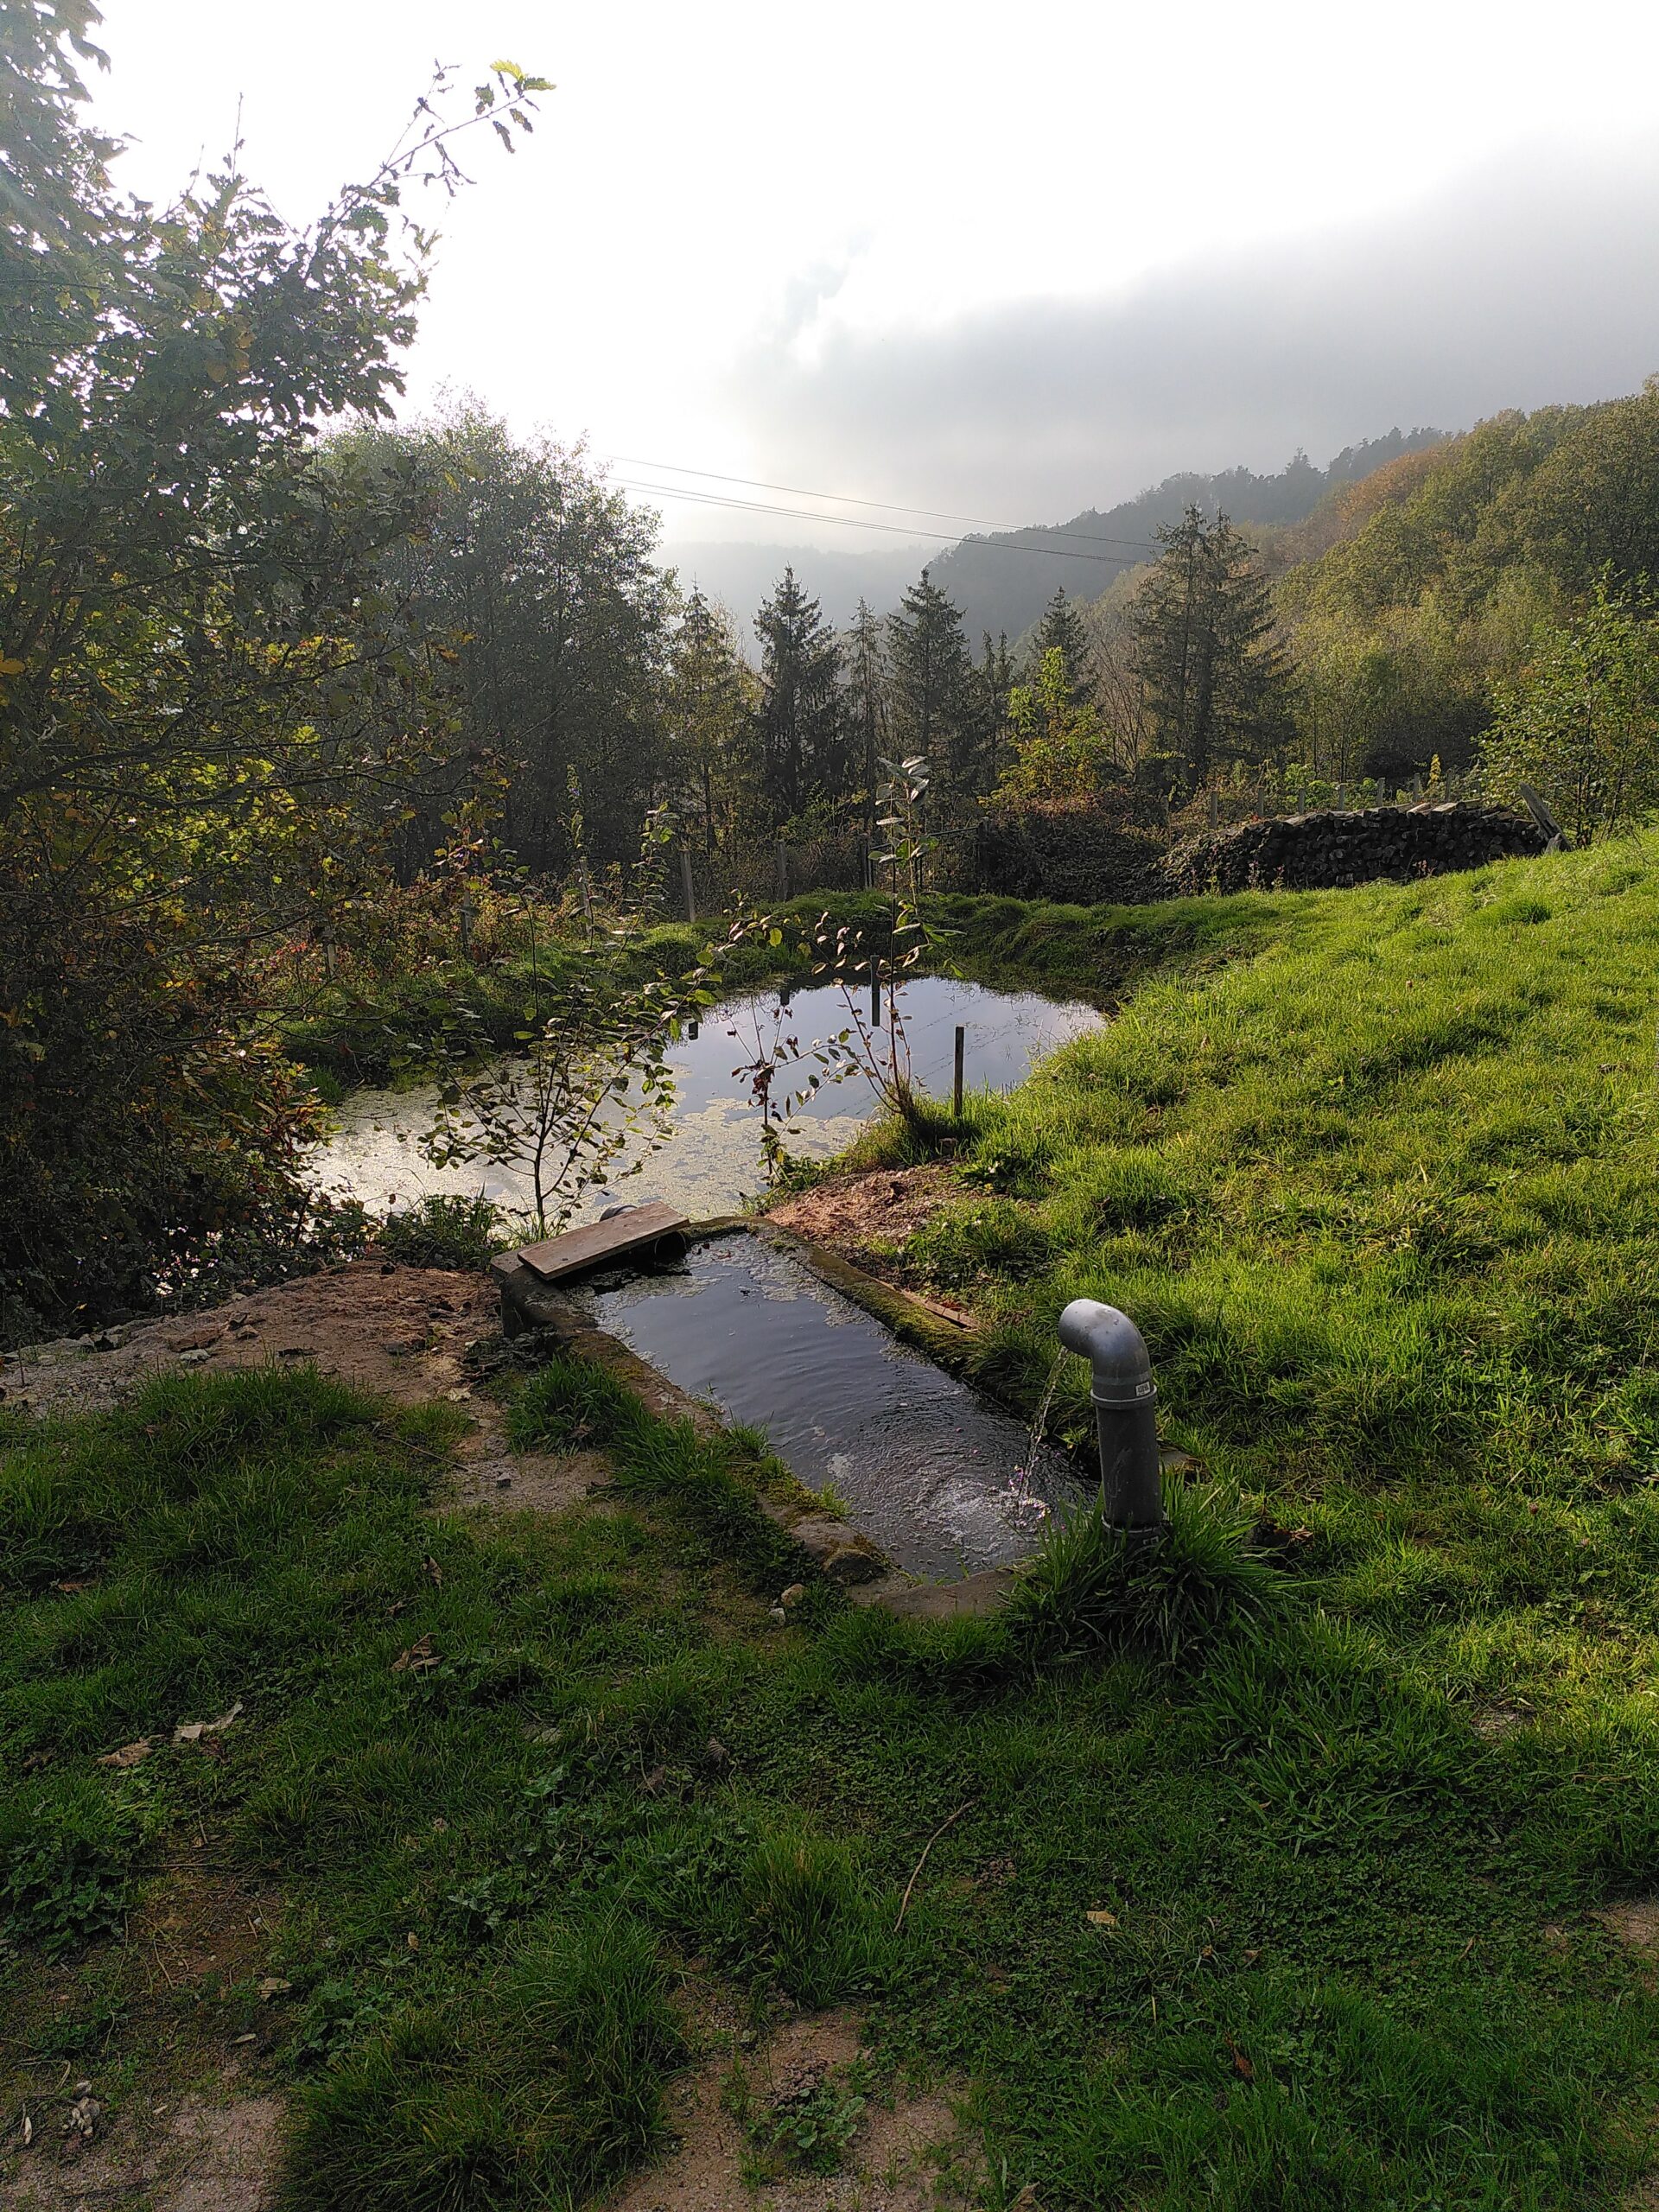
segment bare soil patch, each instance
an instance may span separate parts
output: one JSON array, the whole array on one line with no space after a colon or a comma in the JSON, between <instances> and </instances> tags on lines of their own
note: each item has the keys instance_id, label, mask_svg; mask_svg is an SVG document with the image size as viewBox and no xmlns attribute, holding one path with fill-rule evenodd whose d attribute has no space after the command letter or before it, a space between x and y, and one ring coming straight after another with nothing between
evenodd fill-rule
<instances>
[{"instance_id":1,"label":"bare soil patch","mask_svg":"<svg viewBox=\"0 0 1659 2212\"><path fill-rule=\"evenodd\" d=\"M405 1403L467 1394L461 1364L467 1343L496 1329L498 1312L495 1289L485 1276L393 1265L370 1255L340 1268L268 1287L202 1312L122 1325L97 1335L55 1341L6 1356L0 1370L6 1401L45 1414L72 1414L107 1409L129 1395L152 1374L175 1365L213 1371L268 1363L311 1363L361 1389Z\"/></svg>"},{"instance_id":2,"label":"bare soil patch","mask_svg":"<svg viewBox=\"0 0 1659 2212\"><path fill-rule=\"evenodd\" d=\"M1619 1900L1591 1916L1626 1947L1649 1961L1659 1961L1659 1898Z\"/></svg>"},{"instance_id":3,"label":"bare soil patch","mask_svg":"<svg viewBox=\"0 0 1659 2212\"><path fill-rule=\"evenodd\" d=\"M12 2166L5 2201L21 2212L85 2212L113 2203L139 2203L146 2212L258 2212L267 2202L283 2118L280 2101L270 2095L223 2097L194 2090L177 2099L143 2102L122 2113L105 2136L95 2132L90 2142L62 2133L67 2099L59 2099L33 2117L35 2133L31 2147L22 2150L16 2130L9 2139ZM227 2073L223 2087L231 2091L234 2076Z\"/></svg>"},{"instance_id":4,"label":"bare soil patch","mask_svg":"<svg viewBox=\"0 0 1659 2212\"><path fill-rule=\"evenodd\" d=\"M839 2011L789 2020L751 2050L728 2034L700 2067L683 2079L676 2094L677 2145L657 2165L632 2180L612 2202L609 2212L940 2212L973 2202L977 2155L958 2126L948 2099L938 2094L868 2095L841 2170L831 2175L789 2175L769 2180L757 2176L753 2146L731 2108L734 2068L747 2089L749 2111L758 2114L822 2085L844 2083L861 2049L857 2019Z\"/></svg>"},{"instance_id":5,"label":"bare soil patch","mask_svg":"<svg viewBox=\"0 0 1659 2212\"><path fill-rule=\"evenodd\" d=\"M903 1246L915 1231L959 1193L959 1187L948 1166L931 1163L905 1170L882 1170L830 1177L807 1192L772 1209L767 1218L804 1237L840 1251L871 1273L898 1280L892 1253Z\"/></svg>"}]
</instances>

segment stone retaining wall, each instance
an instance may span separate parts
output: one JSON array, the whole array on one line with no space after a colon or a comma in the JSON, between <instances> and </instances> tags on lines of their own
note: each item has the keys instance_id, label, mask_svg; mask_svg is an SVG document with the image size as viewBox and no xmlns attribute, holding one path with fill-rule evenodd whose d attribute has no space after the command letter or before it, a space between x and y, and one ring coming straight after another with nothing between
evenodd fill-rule
<instances>
[{"instance_id":1,"label":"stone retaining wall","mask_svg":"<svg viewBox=\"0 0 1659 2212\"><path fill-rule=\"evenodd\" d=\"M1166 896L1234 893L1251 888L1335 888L1383 879L1404 880L1478 868L1499 858L1538 854L1545 847L1545 836L1528 817L1496 806L1456 802L1419 804L1405 810L1382 807L1351 811L1321 810L1284 819L1255 820L1184 840L1166 854L1162 867Z\"/></svg>"}]
</instances>

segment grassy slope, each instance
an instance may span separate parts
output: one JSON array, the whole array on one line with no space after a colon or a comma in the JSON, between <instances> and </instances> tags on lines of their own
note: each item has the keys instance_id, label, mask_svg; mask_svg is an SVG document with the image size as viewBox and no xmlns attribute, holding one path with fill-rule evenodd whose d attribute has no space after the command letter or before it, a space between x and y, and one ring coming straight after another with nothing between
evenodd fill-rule
<instances>
[{"instance_id":1,"label":"grassy slope","mask_svg":"<svg viewBox=\"0 0 1659 2212\"><path fill-rule=\"evenodd\" d=\"M429 1519L442 1422L385 1422L308 1378L178 1382L126 1420L14 1450L0 1474L0 1858L18 1955L0 1986L35 2084L73 2064L120 2091L167 2045L260 2030L272 2071L305 2084L294 2205L503 2207L561 2202L639 2152L676 2037L662 1995L692 1955L754 1993L862 2001L891 2058L974 2081L998 2207L1030 2181L1048 2208L1570 2208L1606 2203L1639 2167L1659 2078L1659 2012L1643 1970L1589 1916L1610 1897L1659 1885L1656 1404L1642 1367L1656 1313L1649 1037L1659 872L1644 846L1409 888L1257 903L1270 925L1250 963L1143 987L1114 1029L1068 1052L1005 1106L982 1106L963 1208L913 1255L1003 1319L988 1357L1005 1389L1036 1386L1058 1302L1077 1289L1121 1299L1148 1327L1169 1428L1286 1524L1294 1603L1270 1629L1174 1673L1131 1661L1030 1674L989 1629L912 1631L816 1599L800 1628L769 1630L763 1601L785 1569L741 1503L742 1456L694 1446L568 1370L525 1391L518 1433L602 1441L624 1496L556 1521ZM121 1911L125 1884L199 1836L287 1899L277 1948L222 1998L135 1993L134 1956L103 1948L46 1974L33 1946ZM125 1774L94 1766L96 1753L247 1697L220 1762L162 1752ZM899 1936L895 1900L931 1831L967 1807L938 1842ZM427 1633L441 1664L393 1675L391 1660ZM251 1978L268 1970L295 1988L262 2010Z\"/></svg>"}]
</instances>

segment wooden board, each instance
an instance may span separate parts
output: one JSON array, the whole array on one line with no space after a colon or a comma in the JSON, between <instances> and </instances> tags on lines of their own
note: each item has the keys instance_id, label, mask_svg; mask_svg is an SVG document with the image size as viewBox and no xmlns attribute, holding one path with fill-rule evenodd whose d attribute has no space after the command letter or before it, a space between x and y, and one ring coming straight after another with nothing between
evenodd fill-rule
<instances>
[{"instance_id":1,"label":"wooden board","mask_svg":"<svg viewBox=\"0 0 1659 2212\"><path fill-rule=\"evenodd\" d=\"M518 1250L515 1257L544 1281L551 1281L658 1242L665 1236L685 1231L689 1218L665 1203L652 1202Z\"/></svg>"}]
</instances>

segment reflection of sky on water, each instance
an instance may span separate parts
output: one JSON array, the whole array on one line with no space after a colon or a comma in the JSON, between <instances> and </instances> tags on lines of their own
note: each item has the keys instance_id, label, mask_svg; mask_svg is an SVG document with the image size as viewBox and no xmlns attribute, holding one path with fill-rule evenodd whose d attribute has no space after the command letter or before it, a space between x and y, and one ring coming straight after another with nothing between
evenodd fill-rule
<instances>
[{"instance_id":1,"label":"reflection of sky on water","mask_svg":"<svg viewBox=\"0 0 1659 2212\"><path fill-rule=\"evenodd\" d=\"M803 1048L849 1026L848 1009L838 989L822 987L795 991L786 1007L772 994L712 1009L696 1038L684 1038L669 1055L677 1088L671 1136L655 1154L642 1146L619 1162L608 1189L591 1191L582 1214L592 1218L608 1204L660 1198L696 1219L733 1211L745 1194L764 1188L756 1107L746 1077L733 1072L776 1040L796 1039ZM1002 994L945 977L925 976L906 982L901 1001L915 1083L931 1096L949 1097L956 1026L965 1027L967 1085L1001 1090L1020 1081L1037 1058L1096 1024L1100 1017L1083 1005L1052 1003L1033 994ZM432 1128L438 1097L434 1086L397 1092L358 1091L339 1109L334 1133L312 1160L313 1179L327 1191L357 1196L376 1211L436 1192L484 1192L510 1210L524 1211L530 1204L528 1177L513 1167L485 1162L440 1170L424 1159L417 1141ZM813 1159L831 1157L852 1142L872 1106L871 1088L860 1074L803 1101L785 1138L791 1152ZM779 1090L805 1077L802 1069L779 1074ZM871 1003L866 988L858 1001L868 1022Z\"/></svg>"}]
</instances>

